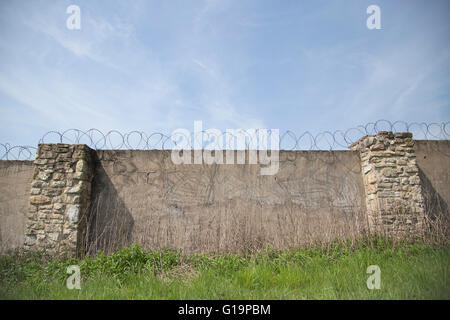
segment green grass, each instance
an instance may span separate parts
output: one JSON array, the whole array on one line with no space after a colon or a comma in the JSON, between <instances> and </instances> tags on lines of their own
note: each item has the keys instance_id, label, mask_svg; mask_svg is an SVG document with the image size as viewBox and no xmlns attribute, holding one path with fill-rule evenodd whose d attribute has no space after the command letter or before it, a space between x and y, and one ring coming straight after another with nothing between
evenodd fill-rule
<instances>
[{"instance_id":1,"label":"green grass","mask_svg":"<svg viewBox=\"0 0 450 320\"><path fill-rule=\"evenodd\" d=\"M328 245L286 250L275 250L269 247L254 253L243 255L183 255L178 252L166 249L146 251L136 246L119 250L108 256L101 254L81 259L52 260L38 255L13 253L0 257L0 299L450 299L450 250L446 248L435 248L422 244L394 244L387 241L376 240L357 243L337 242ZM81 267L81 290L70 290L66 288L67 266L76 264ZM369 265L378 265L381 270L381 290L368 290L366 283L369 274L365 272Z\"/></svg>"}]
</instances>

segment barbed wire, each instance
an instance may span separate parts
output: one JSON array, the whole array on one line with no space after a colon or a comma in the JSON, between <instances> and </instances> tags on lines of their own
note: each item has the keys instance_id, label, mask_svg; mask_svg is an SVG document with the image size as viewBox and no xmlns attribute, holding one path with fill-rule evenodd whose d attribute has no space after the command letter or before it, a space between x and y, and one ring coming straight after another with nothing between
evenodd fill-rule
<instances>
[{"instance_id":1,"label":"barbed wire","mask_svg":"<svg viewBox=\"0 0 450 320\"><path fill-rule=\"evenodd\" d=\"M0 144L0 160L33 160L34 158L36 153L37 147L29 146L11 146L10 144L6 143L5 144L1 143Z\"/></svg>"},{"instance_id":2,"label":"barbed wire","mask_svg":"<svg viewBox=\"0 0 450 320\"><path fill-rule=\"evenodd\" d=\"M184 141L186 149L213 149L220 145L221 149L245 150L258 148L257 141L260 133L265 133L265 138L272 146L281 150L341 150L346 149L352 144L364 136L376 134L381 131L404 132L412 132L414 140L450 140L450 122L434 123L424 123L399 121L391 122L387 120L379 120L345 130L325 131L316 134L306 131L299 135L289 130L280 133L269 129L242 129L230 131L206 130L194 133L186 130L169 135L158 132L148 134L142 131L133 131L122 133L116 130L112 130L105 133L95 128L85 131L78 129L69 129L62 132L56 131L50 131L46 133L39 139L38 143L85 144L96 150L168 150L180 147L180 143ZM7 143L0 143L0 160L33 160L37 148L32 146L13 146ZM236 146L236 138L240 138L245 144Z\"/></svg>"}]
</instances>

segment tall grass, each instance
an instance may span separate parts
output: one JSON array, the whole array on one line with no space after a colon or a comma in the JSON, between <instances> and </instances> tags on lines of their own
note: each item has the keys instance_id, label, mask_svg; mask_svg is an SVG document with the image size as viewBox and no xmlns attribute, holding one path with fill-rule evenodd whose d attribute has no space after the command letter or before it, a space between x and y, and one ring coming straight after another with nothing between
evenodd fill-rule
<instances>
[{"instance_id":1,"label":"tall grass","mask_svg":"<svg viewBox=\"0 0 450 320\"><path fill-rule=\"evenodd\" d=\"M5 299L450 299L450 251L445 247L435 247L425 244L398 242L377 237L367 240L335 241L329 244L283 250L267 246L260 251L237 254L218 254L214 255L198 254L186 255L170 249L145 250L136 245L118 250L108 255L99 253L95 256L76 259L55 259L35 254L22 254L16 251L0 258L0 298ZM66 288L67 266L80 265L82 279L81 290L70 290ZM381 290L368 290L366 283L368 276L365 271L369 265L378 265L381 270Z\"/></svg>"}]
</instances>

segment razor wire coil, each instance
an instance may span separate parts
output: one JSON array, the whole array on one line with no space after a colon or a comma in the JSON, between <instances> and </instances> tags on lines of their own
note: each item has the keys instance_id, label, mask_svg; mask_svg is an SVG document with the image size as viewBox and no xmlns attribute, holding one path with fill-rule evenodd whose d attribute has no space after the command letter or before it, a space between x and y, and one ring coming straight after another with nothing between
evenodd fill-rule
<instances>
[{"instance_id":1,"label":"razor wire coil","mask_svg":"<svg viewBox=\"0 0 450 320\"><path fill-rule=\"evenodd\" d=\"M415 140L450 140L450 122L434 123L414 122L378 120L364 125L360 125L346 130L324 131L314 134L308 131L298 134L290 130L279 133L276 138L274 130L258 129L239 129L232 132L227 131L213 132L206 130L184 134L185 141L190 142L186 149L195 149L196 146L202 149L210 149L222 140L221 145L223 149L233 149L235 139L237 135L245 138L245 144L238 149L251 150L255 144L253 139L264 130L268 139L275 138L275 147L279 150L343 150L366 135L374 135L382 131L401 132L411 132ZM93 128L85 131L78 129L69 129L61 132L57 131L47 132L39 139L38 144L54 143L75 144L85 144L95 150L168 150L180 147L179 142L176 138L176 134L169 135L159 132L148 134L143 131L136 130L124 133L115 130L111 130L105 133L97 129ZM26 145L22 146L5 143L0 143L0 160L34 160L37 147Z\"/></svg>"}]
</instances>

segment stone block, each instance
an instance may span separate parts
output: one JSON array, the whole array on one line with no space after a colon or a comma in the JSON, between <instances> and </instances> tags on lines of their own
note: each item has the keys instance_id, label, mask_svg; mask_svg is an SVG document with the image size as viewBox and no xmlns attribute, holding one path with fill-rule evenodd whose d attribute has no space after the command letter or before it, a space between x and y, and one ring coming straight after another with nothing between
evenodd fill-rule
<instances>
[{"instance_id":1,"label":"stone block","mask_svg":"<svg viewBox=\"0 0 450 320\"><path fill-rule=\"evenodd\" d=\"M44 172L40 172L38 175L38 179L44 181L48 181L51 177L51 173Z\"/></svg>"},{"instance_id":2,"label":"stone block","mask_svg":"<svg viewBox=\"0 0 450 320\"><path fill-rule=\"evenodd\" d=\"M30 199L30 203L33 204L37 205L48 204L52 201L51 200L48 196L39 195L37 196L31 196Z\"/></svg>"}]
</instances>

